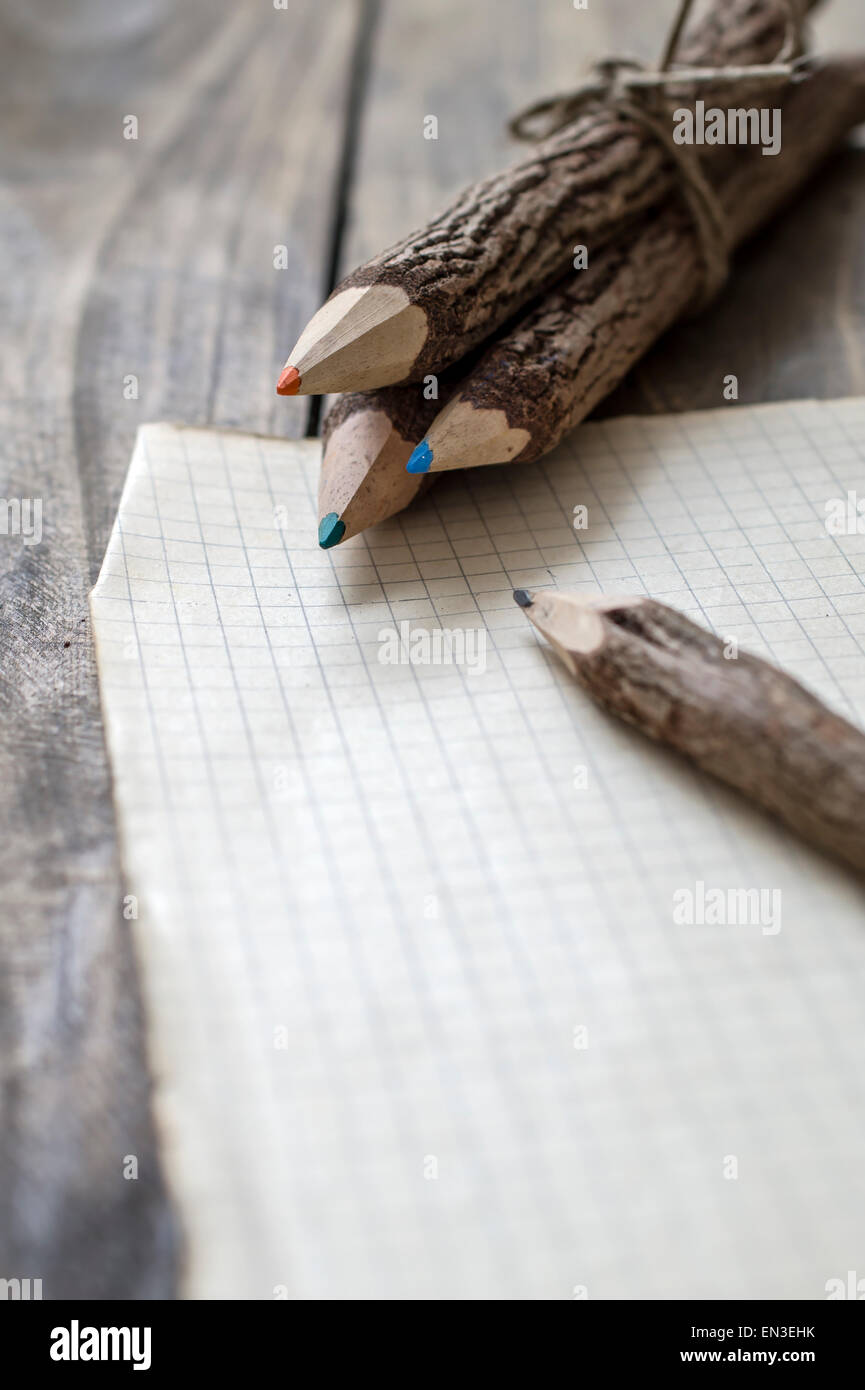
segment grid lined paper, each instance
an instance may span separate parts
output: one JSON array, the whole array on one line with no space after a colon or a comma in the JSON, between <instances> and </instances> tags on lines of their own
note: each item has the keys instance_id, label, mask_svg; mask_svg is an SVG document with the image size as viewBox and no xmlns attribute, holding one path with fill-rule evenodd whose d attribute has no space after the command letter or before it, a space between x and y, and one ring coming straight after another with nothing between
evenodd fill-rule
<instances>
[{"instance_id":1,"label":"grid lined paper","mask_svg":"<svg viewBox=\"0 0 865 1390\"><path fill-rule=\"evenodd\" d=\"M327 553L316 545L318 445L153 424L141 430L92 607L101 684L167 1171L189 1240L185 1294L197 1298L825 1298L827 1281L865 1270L863 1051L865 1047L865 920L862 888L739 799L596 709L556 662L510 597L514 586L648 593L786 668L849 718L865 719L865 535L828 533L825 504L864 487L865 401L798 403L589 424L540 464L447 476L410 512ZM690 925L674 920L674 893L709 888L780 891L780 924ZM383 664L386 635L441 628L484 637L486 664ZM588 507L588 527L573 529L577 505Z\"/></svg>"}]
</instances>

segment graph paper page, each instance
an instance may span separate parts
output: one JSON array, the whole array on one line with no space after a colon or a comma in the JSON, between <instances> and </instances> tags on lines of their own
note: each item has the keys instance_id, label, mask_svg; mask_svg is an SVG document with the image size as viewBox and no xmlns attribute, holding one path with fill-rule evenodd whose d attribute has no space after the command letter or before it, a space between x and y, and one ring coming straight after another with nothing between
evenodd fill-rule
<instances>
[{"instance_id":1,"label":"graph paper page","mask_svg":"<svg viewBox=\"0 0 865 1390\"><path fill-rule=\"evenodd\" d=\"M865 717L865 542L849 512L865 454L865 401L787 404L587 424L540 464L449 475L405 514L327 553L316 544L319 445L156 425L141 429L92 608L127 887L124 909L138 950L164 1164L186 1239L185 1296L240 1298L821 1298L852 1270L865 1271L863 1054L865 1050L865 919L862 887L739 798L595 708L537 636L510 596L516 586L651 594L789 671L850 719ZM825 525L832 498L849 519L839 535ZM721 924L701 907L712 889L724 895ZM740 889L760 911L735 913Z\"/></svg>"}]
</instances>

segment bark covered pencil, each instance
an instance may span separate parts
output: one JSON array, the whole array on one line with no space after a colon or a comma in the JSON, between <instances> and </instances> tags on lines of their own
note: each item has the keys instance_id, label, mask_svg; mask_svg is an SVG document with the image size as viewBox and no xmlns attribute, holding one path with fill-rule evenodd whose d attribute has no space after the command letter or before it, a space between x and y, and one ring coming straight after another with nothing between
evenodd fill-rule
<instances>
[{"instance_id":1,"label":"bark covered pencil","mask_svg":"<svg viewBox=\"0 0 865 1390\"><path fill-rule=\"evenodd\" d=\"M677 173L670 155L650 130L617 108L601 105L569 123L535 147L524 161L469 188L439 217L345 278L303 331L280 376L276 391L283 395L368 390L437 374L507 322L520 308L560 278L571 264L575 242L600 248L650 208L660 205L676 187ZM770 63L784 45L792 17L800 16L816 0L729 0L717 6L676 55L682 62L723 67ZM694 102L695 88L686 86L670 94L677 100ZM709 146L701 154L708 165L720 156ZM730 100L747 88L726 88Z\"/></svg>"}]
</instances>

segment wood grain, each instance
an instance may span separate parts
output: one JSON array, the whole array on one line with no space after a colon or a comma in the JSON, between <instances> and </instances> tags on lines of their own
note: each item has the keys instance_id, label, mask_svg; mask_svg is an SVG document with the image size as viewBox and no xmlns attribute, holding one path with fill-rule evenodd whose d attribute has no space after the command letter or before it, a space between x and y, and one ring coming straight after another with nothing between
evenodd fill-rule
<instances>
[{"instance_id":1,"label":"wood grain","mask_svg":"<svg viewBox=\"0 0 865 1390\"><path fill-rule=\"evenodd\" d=\"M86 591L99 563L138 422L159 416L302 433L306 407L271 395L281 351L330 288L326 264L343 194L346 224L338 261L343 273L431 217L458 187L515 157L503 127L513 109L570 84L585 64L616 48L654 57L668 17L666 7L614 0L578 13L566 0L383 1L356 126L357 157L351 186L340 185L351 68L369 11L356 0L292 0L287 12L250 0L131 0L122 6L4 0L0 4L0 255L0 451L3 495L44 497L45 538L37 547L2 536L3 598L0 661L0 824L5 912L0 934L0 1277L43 1277L46 1296L164 1297L173 1291L176 1244L157 1170L132 959L123 918L109 785L86 618ZM865 274L863 154L844 158L786 223L759 240L744 258L735 283L696 339L677 329L629 385L638 411L718 404L723 373L737 370L742 399L841 394L861 382ZM828 48L865 47L861 0L831 0L815 25ZM130 1151L141 1159L138 1183L119 1181L120 1161ZM123 115L139 114L139 142L119 137ZM422 140L422 119L439 114L439 141ZM271 272L273 246L288 246L288 270ZM123 376L139 375L139 400L123 399Z\"/></svg>"},{"instance_id":2,"label":"wood grain","mask_svg":"<svg viewBox=\"0 0 865 1390\"><path fill-rule=\"evenodd\" d=\"M40 545L3 535L3 621L0 630L0 830L5 910L0 935L0 1039L4 1119L0 1135L0 1277L42 1277L44 1297L166 1297L173 1291L178 1241L162 1188L142 1056L142 1028L117 855L110 787L88 627L86 594L99 566L139 421L157 418L303 433L306 409L273 401L277 340L299 326L325 291L350 72L362 11L350 0L278 10L249 0L173 5L153 0L120 7L92 0L47 20L36 8L7 3L0 10L0 98L3 132L0 160L0 238L4 259L0 321L0 492L6 497L42 497L44 523ZM124 1156L138 1157L138 1181L123 1180ZM138 116L138 140L122 138L126 115ZM274 269L275 245L286 245L286 270ZM123 379L137 377L138 399L126 399Z\"/></svg>"},{"instance_id":3,"label":"wood grain","mask_svg":"<svg viewBox=\"0 0 865 1390\"><path fill-rule=\"evenodd\" d=\"M348 198L346 235L339 257L339 278L415 229L428 223L461 188L520 156L520 148L507 134L508 117L541 95L573 85L578 70L608 53L627 18L628 47L647 55L659 41L657 17L646 24L645 7L632 0L615 0L580 11L558 0L526 5L523 0L501 0L467 5L463 0L439 0L434 8L418 0L382 0L373 54L360 118L355 174ZM429 114L438 119L438 139L424 139L424 119ZM408 54L423 55L422 63L405 61Z\"/></svg>"}]
</instances>

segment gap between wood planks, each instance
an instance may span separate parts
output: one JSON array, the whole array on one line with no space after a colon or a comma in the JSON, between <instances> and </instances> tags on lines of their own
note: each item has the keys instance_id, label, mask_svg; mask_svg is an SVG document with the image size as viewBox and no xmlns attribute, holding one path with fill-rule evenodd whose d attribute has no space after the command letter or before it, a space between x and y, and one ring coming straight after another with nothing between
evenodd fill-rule
<instances>
[{"instance_id":1,"label":"gap between wood planks","mask_svg":"<svg viewBox=\"0 0 865 1390\"><path fill-rule=\"evenodd\" d=\"M352 61L348 97L345 109L345 125L340 157L337 165L333 204L334 210L331 235L325 265L325 282L322 289L321 302L327 299L341 277L340 264L348 218L350 198L355 178L360 126L369 82L374 40L381 14L381 0L360 0L360 11ZM306 437L315 437L319 434L322 409L322 396L313 396L310 401Z\"/></svg>"}]
</instances>

